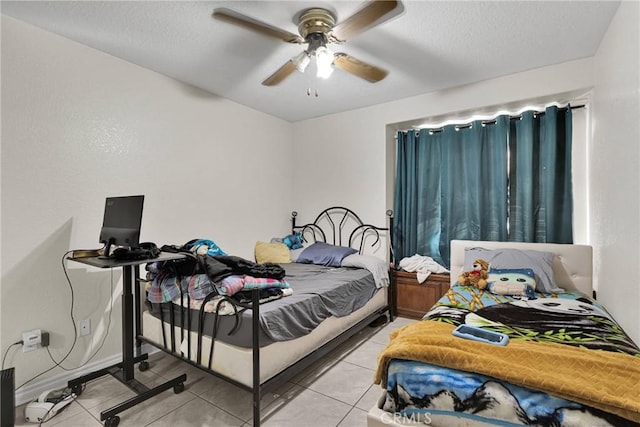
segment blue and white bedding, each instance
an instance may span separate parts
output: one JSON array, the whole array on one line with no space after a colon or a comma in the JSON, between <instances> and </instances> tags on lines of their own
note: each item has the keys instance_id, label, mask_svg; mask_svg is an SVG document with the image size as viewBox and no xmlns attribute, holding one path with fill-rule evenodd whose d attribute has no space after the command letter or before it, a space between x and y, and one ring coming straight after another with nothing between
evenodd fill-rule
<instances>
[{"instance_id":1,"label":"blue and white bedding","mask_svg":"<svg viewBox=\"0 0 640 427\"><path fill-rule=\"evenodd\" d=\"M396 347L396 357L381 355L379 373L384 358L389 358L385 376L378 373L386 389L386 398L382 409L425 423L437 415L454 414L459 418L486 422L496 425L574 426L638 426L640 394L640 350L601 305L579 293L569 292L558 294L536 293L534 298L516 298L455 284L416 325L410 325L398 331L398 336L404 336L409 344L403 349ZM494 356L530 343L533 348L542 349L560 362L561 348L567 346L587 361L585 366L593 366L593 373L581 372L588 382L592 374L594 387L577 391L575 400L548 391L535 380L537 365L526 360L514 361L512 366L522 368L522 384L517 384L518 372L509 372L508 378L485 373L501 371L487 366L474 367L472 358L499 365L503 363L498 357L480 358L485 348ZM460 324L469 324L509 335L511 341L503 351L489 344L464 342L465 347L456 347L457 342L445 325L451 328ZM615 390L599 403L600 384L607 384L602 376L610 376L610 372L600 370L596 361L614 356L624 371L618 372L619 378L638 377L618 395ZM428 357L418 357L405 349L416 345L419 350L431 345L430 338L424 335L427 331L443 333L440 344ZM458 358L468 358L470 370L461 369L449 361ZM553 373L545 371L545 377L553 378ZM615 408L615 414L602 408ZM597 404L584 404L586 400Z\"/></svg>"}]
</instances>

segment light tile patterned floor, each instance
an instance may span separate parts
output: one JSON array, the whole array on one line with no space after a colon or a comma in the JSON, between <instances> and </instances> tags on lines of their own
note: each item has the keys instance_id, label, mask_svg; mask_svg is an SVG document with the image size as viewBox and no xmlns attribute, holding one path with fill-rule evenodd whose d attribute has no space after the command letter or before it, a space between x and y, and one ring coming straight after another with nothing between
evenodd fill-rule
<instances>
[{"instance_id":1,"label":"light tile patterned floor","mask_svg":"<svg viewBox=\"0 0 640 427\"><path fill-rule=\"evenodd\" d=\"M374 405L381 393L380 387L372 384L377 355L387 343L391 332L414 321L399 317L392 323L373 328L367 328L339 347L307 371L298 375L274 393L262 397L262 427L366 427L366 413ZM150 387L182 373L188 374L183 393L176 394L170 390L119 414L121 427L178 427L182 426L215 427L229 426L252 427L252 404L251 393L223 381L173 357L160 352L150 356L150 369L144 372L136 371L136 379ZM88 383L82 394L68 407L44 425L49 426L100 426L100 412L135 395L129 389L110 376L106 376ZM16 417L16 426L35 426L24 421L24 407L18 407Z\"/></svg>"}]
</instances>

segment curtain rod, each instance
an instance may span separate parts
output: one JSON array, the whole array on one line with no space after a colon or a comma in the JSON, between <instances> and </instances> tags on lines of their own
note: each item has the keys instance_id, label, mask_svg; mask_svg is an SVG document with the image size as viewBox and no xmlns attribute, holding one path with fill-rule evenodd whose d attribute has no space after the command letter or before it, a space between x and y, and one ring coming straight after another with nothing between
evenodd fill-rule
<instances>
[{"instance_id":1,"label":"curtain rod","mask_svg":"<svg viewBox=\"0 0 640 427\"><path fill-rule=\"evenodd\" d=\"M443 127L430 129L426 128L418 129L416 131L417 135L422 130L428 131L430 134L443 132ZM587 106L583 104L579 105L564 107L559 107L558 110L564 110L570 108L571 110L584 108ZM472 127L472 123L464 123L466 124L455 125L456 130L468 128ZM495 119L490 120L486 120L480 122L483 126L497 123ZM509 116L510 120L522 120L522 114L520 114L516 116ZM544 115L546 111L534 111L534 117ZM408 130L398 131L407 133Z\"/></svg>"}]
</instances>

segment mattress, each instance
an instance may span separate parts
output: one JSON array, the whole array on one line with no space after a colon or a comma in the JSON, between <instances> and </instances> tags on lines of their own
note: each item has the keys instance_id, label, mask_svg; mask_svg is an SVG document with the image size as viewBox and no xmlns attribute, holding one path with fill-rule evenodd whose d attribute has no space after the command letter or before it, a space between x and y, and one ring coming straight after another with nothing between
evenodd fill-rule
<instances>
[{"instance_id":1,"label":"mattress","mask_svg":"<svg viewBox=\"0 0 640 427\"><path fill-rule=\"evenodd\" d=\"M347 316L327 318L308 334L299 338L287 341L272 343L260 349L260 379L262 383L274 376L283 370L368 316L387 307L387 294L388 288L382 288L362 307ZM234 345L217 340L215 344L212 365L213 370L246 386L252 387L252 349ZM161 344L163 340L162 322L146 310L143 314L143 334L146 340ZM210 337L203 337L201 354L202 360L207 361L212 342ZM191 331L191 361L196 362L197 352L197 333ZM179 349L186 358L188 342L186 335L181 341ZM170 328L164 328L164 339L170 341ZM175 337L180 337L180 328L174 327Z\"/></svg>"},{"instance_id":2,"label":"mattress","mask_svg":"<svg viewBox=\"0 0 640 427\"><path fill-rule=\"evenodd\" d=\"M285 279L292 291L291 295L270 301L260 305L260 346L267 346L275 342L292 340L307 335L325 320L331 317L343 317L363 307L379 291L369 270L357 268L331 267L309 264L291 263L282 265L286 273ZM250 309L239 312L239 319L234 315L224 315L216 316L215 313L205 313L203 324L203 334L216 337L219 341L241 347L252 347L252 311ZM172 316L176 325L188 324L191 331L199 331L200 322L198 310L193 310L189 313L179 305L171 303L149 304L149 313L159 318L168 319ZM214 335L214 320L217 316L217 330ZM185 283L195 283L186 277Z\"/></svg>"},{"instance_id":3,"label":"mattress","mask_svg":"<svg viewBox=\"0 0 640 427\"><path fill-rule=\"evenodd\" d=\"M554 294L536 293L535 299L518 299L455 284L425 316L423 320L399 330L381 356L376 378L386 390L379 404L379 419L399 417L410 423L438 425L437 420L445 418L445 425L453 425L447 416L456 416L456 425L487 423L495 425L580 426L592 425L613 426L637 425L640 418L640 350L601 305L577 292ZM509 335L510 343L502 347L455 338L450 332L462 322Z\"/></svg>"}]
</instances>

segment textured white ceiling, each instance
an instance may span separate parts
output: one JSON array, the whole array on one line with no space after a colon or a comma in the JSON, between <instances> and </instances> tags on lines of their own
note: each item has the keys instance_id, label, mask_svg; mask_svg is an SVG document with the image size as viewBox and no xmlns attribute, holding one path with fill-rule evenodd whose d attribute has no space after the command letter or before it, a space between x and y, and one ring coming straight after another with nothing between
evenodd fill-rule
<instances>
[{"instance_id":1,"label":"textured white ceiling","mask_svg":"<svg viewBox=\"0 0 640 427\"><path fill-rule=\"evenodd\" d=\"M310 66L305 74L296 72L277 87L265 87L260 83L304 47L265 37L213 18L212 13L216 8L225 7L294 33L298 30L293 18L301 10L311 7L324 7L336 13L338 23L358 10L363 1L312 1L1 1L2 13L250 107L292 122L376 104L594 55L620 2L609 1L404 1L401 14L382 24L358 35L341 46L331 45L333 50L344 52L388 70L390 75L380 82L372 84L338 69L328 80L317 80Z\"/></svg>"}]
</instances>

